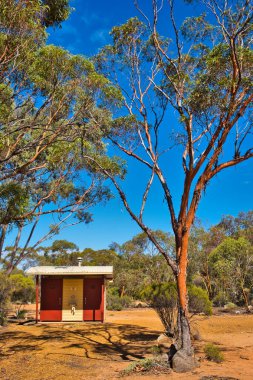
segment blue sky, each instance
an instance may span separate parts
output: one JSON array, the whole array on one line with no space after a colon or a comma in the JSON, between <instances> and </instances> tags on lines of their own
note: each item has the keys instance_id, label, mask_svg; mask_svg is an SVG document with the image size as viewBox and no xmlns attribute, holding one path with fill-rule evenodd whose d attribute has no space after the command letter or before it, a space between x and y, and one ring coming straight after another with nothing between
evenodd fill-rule
<instances>
[{"instance_id":1,"label":"blue sky","mask_svg":"<svg viewBox=\"0 0 253 380\"><path fill-rule=\"evenodd\" d=\"M49 30L48 42L68 49L71 53L89 56L93 55L102 47L110 41L109 32L111 28L124 22L129 18L138 14L131 0L110 0L106 1L76 0L71 3L75 9L68 20L63 24L61 29ZM241 164L222 173L210 183L200 203L197 215L202 221L204 225L208 226L219 221L222 215L230 214L235 215L240 211L247 211L253 208L253 196L252 192L253 182L253 160ZM136 224L131 220L121 203L117 196L105 206L97 206L92 211L94 215L94 222L88 225L79 225L65 230L55 238L65 239L75 242L80 248L91 247L95 249L106 248L111 242L116 241L122 243L140 231ZM159 189L156 184L150 196L150 203L145 216L146 223L152 228L170 231L169 218ZM138 200L136 194L138 186L142 185L143 175L138 165L129 163L129 174L124 187L130 195L129 199L132 204L136 204ZM180 0L176 0L176 17L179 23L186 17L199 12L198 6L190 7ZM180 197L180 189L174 180L173 189L175 203L178 204ZM166 17L162 20L164 31L167 26ZM175 180L180 178L175 168ZM142 1L147 5L150 1ZM41 224L41 232L45 229Z\"/></svg>"}]
</instances>

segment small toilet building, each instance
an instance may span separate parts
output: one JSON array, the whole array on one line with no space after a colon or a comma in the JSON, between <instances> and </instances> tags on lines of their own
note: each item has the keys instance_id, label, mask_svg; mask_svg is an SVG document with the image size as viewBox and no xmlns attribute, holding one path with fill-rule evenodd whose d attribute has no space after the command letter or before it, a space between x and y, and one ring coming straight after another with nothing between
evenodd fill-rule
<instances>
[{"instance_id":1,"label":"small toilet building","mask_svg":"<svg viewBox=\"0 0 253 380\"><path fill-rule=\"evenodd\" d=\"M35 275L36 279L36 321L77 321L99 321L103 322L105 318L106 302L106 284L107 280L112 280L113 276L113 266L108 266L36 266L27 270L27 275ZM39 297L40 299L40 309L39 306Z\"/></svg>"}]
</instances>

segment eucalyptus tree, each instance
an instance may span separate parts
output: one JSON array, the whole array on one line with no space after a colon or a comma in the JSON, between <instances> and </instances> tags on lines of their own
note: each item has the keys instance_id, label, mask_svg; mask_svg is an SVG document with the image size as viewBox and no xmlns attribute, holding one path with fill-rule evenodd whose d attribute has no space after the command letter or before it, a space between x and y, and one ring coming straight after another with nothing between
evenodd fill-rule
<instances>
[{"instance_id":1,"label":"eucalyptus tree","mask_svg":"<svg viewBox=\"0 0 253 380\"><path fill-rule=\"evenodd\" d=\"M85 156L94 157L106 164L109 170L120 172L119 163L106 157L106 147L102 140L109 130L110 110L118 101L121 95L104 76L97 73L93 64L83 56L71 54L62 48L46 44L46 26L57 24L67 17L69 10L67 1L61 0L55 2L49 1L3 0L0 4L0 223L1 227L0 246L2 253L8 232L14 229L16 233L12 252L6 250L4 258L9 260L8 273L30 252L29 247L34 249L47 238L58 232L60 227L66 226L66 220L75 216L75 222L88 222L92 220L87 208L109 197L109 191L103 186L103 177ZM50 214L56 215L56 222L51 226L45 236L41 236L30 246L34 231L41 217ZM20 248L21 235L26 227L26 241Z\"/></svg>"},{"instance_id":2,"label":"eucalyptus tree","mask_svg":"<svg viewBox=\"0 0 253 380\"><path fill-rule=\"evenodd\" d=\"M251 83L253 67L252 42L252 20L253 4L247 0L227 1L199 0L203 13L196 17L186 18L182 26L178 29L174 13L174 1L170 0L167 4L152 0L153 18L148 17L135 2L143 21L137 18L132 18L122 25L114 27L111 32L112 44L105 47L96 58L97 66L104 74L120 88L124 97L122 109L115 116L109 136L110 143L119 149L120 154L133 160L143 172L140 180L136 179L135 185L137 190L142 184L142 178L146 175L146 184L143 188L140 210L131 204L127 192L119 179L111 174L99 163L100 170L110 178L130 216L147 235L163 256L174 274L177 283L178 299L178 322L177 353L173 358L173 366L182 359L191 368L194 364L189 321L186 280L188 259L188 245L190 232L201 197L210 181L226 169L253 158L252 127L250 112L253 96ZM167 219L174 233L176 249L176 258L172 257L160 244L145 221L144 212L154 180L159 183L167 206ZM180 175L176 174L175 162L181 164L183 180L180 205L175 204L172 192L175 183L179 184ZM167 31L159 23L160 16L165 9L169 25Z\"/></svg>"},{"instance_id":3,"label":"eucalyptus tree","mask_svg":"<svg viewBox=\"0 0 253 380\"><path fill-rule=\"evenodd\" d=\"M253 229L252 211L241 212L236 216L226 215L221 218L221 221L207 229L200 225L195 223L191 230L189 245L189 249L188 282L197 284L203 287L207 290L209 297L215 305L222 306L228 302L241 303L244 297L242 291L243 287L247 289L251 287L250 273L247 273L252 267L250 255L250 246L252 250L252 227ZM241 277L244 284L242 287L237 277ZM238 262L235 259L235 253L237 254ZM218 249L219 255L214 254ZM244 272L245 278L242 278L243 274Z\"/></svg>"},{"instance_id":4,"label":"eucalyptus tree","mask_svg":"<svg viewBox=\"0 0 253 380\"><path fill-rule=\"evenodd\" d=\"M250 312L249 303L249 296L253 283L252 269L253 267L253 247L248 240L242 237L236 240L236 239L230 237L226 239L212 251L208 258L210 268L210 272L216 286L216 295L223 297L224 302L231 301L238 303L241 302L245 305L246 310Z\"/></svg>"},{"instance_id":5,"label":"eucalyptus tree","mask_svg":"<svg viewBox=\"0 0 253 380\"><path fill-rule=\"evenodd\" d=\"M223 217L220 223L216 226L216 230L221 230L225 236L234 238L238 239L239 237L243 237L250 241L252 245L253 243L253 211L251 210L247 212L240 212L236 217L229 215Z\"/></svg>"},{"instance_id":6,"label":"eucalyptus tree","mask_svg":"<svg viewBox=\"0 0 253 380\"><path fill-rule=\"evenodd\" d=\"M43 24L47 27L52 26L60 26L62 22L66 20L68 17L72 9L71 8L69 4L69 0L42 0L43 7L43 11L41 15L41 19Z\"/></svg>"}]
</instances>

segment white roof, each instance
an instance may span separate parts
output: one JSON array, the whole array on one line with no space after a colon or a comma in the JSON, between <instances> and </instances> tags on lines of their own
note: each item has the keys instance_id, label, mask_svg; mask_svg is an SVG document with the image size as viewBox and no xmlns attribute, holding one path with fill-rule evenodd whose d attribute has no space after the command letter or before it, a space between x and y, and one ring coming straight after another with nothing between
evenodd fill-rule
<instances>
[{"instance_id":1,"label":"white roof","mask_svg":"<svg viewBox=\"0 0 253 380\"><path fill-rule=\"evenodd\" d=\"M105 275L106 278L110 278L110 280L113 276L113 266L37 266L29 268L26 272L27 274L32 275Z\"/></svg>"}]
</instances>

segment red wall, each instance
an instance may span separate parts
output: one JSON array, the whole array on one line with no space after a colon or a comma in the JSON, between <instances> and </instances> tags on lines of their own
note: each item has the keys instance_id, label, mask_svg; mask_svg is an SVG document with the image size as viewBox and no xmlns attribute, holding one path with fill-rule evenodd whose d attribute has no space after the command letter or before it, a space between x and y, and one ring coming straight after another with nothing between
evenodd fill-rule
<instances>
[{"instance_id":1,"label":"red wall","mask_svg":"<svg viewBox=\"0 0 253 380\"><path fill-rule=\"evenodd\" d=\"M63 277L59 278L53 278L49 276L42 276L41 281L41 298L40 317L40 321L62 321L62 301L63 281ZM90 278L86 277L82 279L84 279L83 306L83 321L99 321L103 322L104 318L104 277L96 278Z\"/></svg>"}]
</instances>

